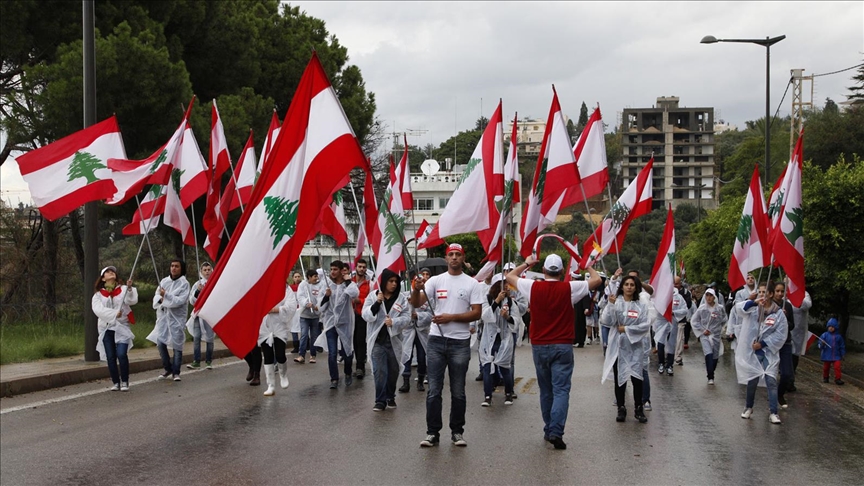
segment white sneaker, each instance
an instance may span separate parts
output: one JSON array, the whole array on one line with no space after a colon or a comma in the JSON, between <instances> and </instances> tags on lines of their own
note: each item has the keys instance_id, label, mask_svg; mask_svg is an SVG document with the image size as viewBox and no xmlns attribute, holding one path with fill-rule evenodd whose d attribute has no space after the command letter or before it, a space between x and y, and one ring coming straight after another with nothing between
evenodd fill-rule
<instances>
[{"instance_id":1,"label":"white sneaker","mask_svg":"<svg viewBox=\"0 0 864 486\"><path fill-rule=\"evenodd\" d=\"M643 408L644 411L652 411L652 408L650 400L644 403Z\"/></svg>"},{"instance_id":2,"label":"white sneaker","mask_svg":"<svg viewBox=\"0 0 864 486\"><path fill-rule=\"evenodd\" d=\"M746 419L750 419L752 415L753 411L752 408L748 408L741 414L741 418Z\"/></svg>"},{"instance_id":3,"label":"white sneaker","mask_svg":"<svg viewBox=\"0 0 864 486\"><path fill-rule=\"evenodd\" d=\"M770 414L769 417L769 422L773 424L781 424L782 422L778 414Z\"/></svg>"},{"instance_id":4,"label":"white sneaker","mask_svg":"<svg viewBox=\"0 0 864 486\"><path fill-rule=\"evenodd\" d=\"M120 385L116 383L110 388L110 391L119 391L120 389Z\"/></svg>"},{"instance_id":5,"label":"white sneaker","mask_svg":"<svg viewBox=\"0 0 864 486\"><path fill-rule=\"evenodd\" d=\"M708 385L712 385L712 387L715 383L713 379L709 379L708 381Z\"/></svg>"},{"instance_id":6,"label":"white sneaker","mask_svg":"<svg viewBox=\"0 0 864 486\"><path fill-rule=\"evenodd\" d=\"M120 391L124 392L128 392L129 390L129 383L127 382L122 382L120 386Z\"/></svg>"}]
</instances>

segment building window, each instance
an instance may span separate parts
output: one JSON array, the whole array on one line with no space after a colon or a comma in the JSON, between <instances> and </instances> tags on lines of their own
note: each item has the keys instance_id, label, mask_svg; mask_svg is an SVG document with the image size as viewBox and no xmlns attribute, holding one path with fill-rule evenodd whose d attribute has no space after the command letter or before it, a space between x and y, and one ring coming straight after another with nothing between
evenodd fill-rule
<instances>
[{"instance_id":1,"label":"building window","mask_svg":"<svg viewBox=\"0 0 864 486\"><path fill-rule=\"evenodd\" d=\"M442 209L446 208L446 207L449 202L450 197L445 197L447 198L439 198L439 209Z\"/></svg>"},{"instance_id":2,"label":"building window","mask_svg":"<svg viewBox=\"0 0 864 486\"><path fill-rule=\"evenodd\" d=\"M425 198L419 199L419 198L414 200L414 210L425 211L432 211L434 208L434 199L430 198Z\"/></svg>"}]
</instances>

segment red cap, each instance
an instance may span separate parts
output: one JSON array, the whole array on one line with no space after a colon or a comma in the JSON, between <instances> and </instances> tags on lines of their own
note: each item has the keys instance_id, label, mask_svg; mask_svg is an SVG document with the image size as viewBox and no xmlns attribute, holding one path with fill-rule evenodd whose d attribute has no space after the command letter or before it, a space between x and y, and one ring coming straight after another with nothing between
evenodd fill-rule
<instances>
[{"instance_id":1,"label":"red cap","mask_svg":"<svg viewBox=\"0 0 864 486\"><path fill-rule=\"evenodd\" d=\"M451 252L455 251L460 253L464 255L464 251L462 245L461 245L457 243L453 243L448 246L447 251L448 255Z\"/></svg>"}]
</instances>

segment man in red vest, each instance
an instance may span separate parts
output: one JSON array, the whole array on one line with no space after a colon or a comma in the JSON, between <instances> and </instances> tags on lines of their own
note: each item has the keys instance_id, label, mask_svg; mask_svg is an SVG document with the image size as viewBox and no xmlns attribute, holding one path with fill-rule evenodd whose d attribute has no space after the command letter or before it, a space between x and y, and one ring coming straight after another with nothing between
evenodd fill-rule
<instances>
[{"instance_id":1,"label":"man in red vest","mask_svg":"<svg viewBox=\"0 0 864 486\"><path fill-rule=\"evenodd\" d=\"M544 281L535 281L518 276L539 261L531 254L524 263L511 270L506 276L507 283L528 298L532 319L529 333L538 386L540 390L541 413L544 421L544 439L558 449L566 449L566 443L562 440L569 406L569 398L574 361L572 346L575 336L573 306L601 284L601 277L592 267L588 268L590 278L586 281L562 282L561 276L565 269L561 256L552 253L546 257L543 267Z\"/></svg>"}]
</instances>

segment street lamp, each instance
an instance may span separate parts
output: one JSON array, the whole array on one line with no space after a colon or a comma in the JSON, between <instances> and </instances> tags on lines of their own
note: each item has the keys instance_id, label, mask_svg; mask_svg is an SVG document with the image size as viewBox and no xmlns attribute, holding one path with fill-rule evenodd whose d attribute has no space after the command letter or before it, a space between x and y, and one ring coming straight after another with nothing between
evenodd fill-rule
<instances>
[{"instance_id":1,"label":"street lamp","mask_svg":"<svg viewBox=\"0 0 864 486\"><path fill-rule=\"evenodd\" d=\"M770 184L770 87L770 46L779 42L786 38L785 34L774 38L767 37L764 39L718 39L710 35L702 38L700 43L707 44L711 44L721 42L744 43L753 43L766 47L766 91L765 136L765 177L766 183Z\"/></svg>"}]
</instances>

